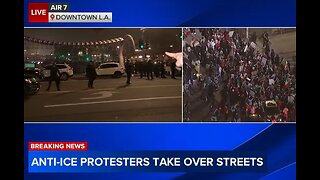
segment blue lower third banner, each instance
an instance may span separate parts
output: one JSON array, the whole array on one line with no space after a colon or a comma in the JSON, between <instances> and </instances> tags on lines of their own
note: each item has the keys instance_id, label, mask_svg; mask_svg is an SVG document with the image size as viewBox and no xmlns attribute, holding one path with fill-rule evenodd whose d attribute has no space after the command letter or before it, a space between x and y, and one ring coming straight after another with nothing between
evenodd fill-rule
<instances>
[{"instance_id":1,"label":"blue lower third banner","mask_svg":"<svg viewBox=\"0 0 320 180\"><path fill-rule=\"evenodd\" d=\"M90 124L66 123L49 124L25 123L25 179L117 179L173 179L177 180L188 179L290 179L296 179L296 123L283 124L271 123L202 123L197 124L181 123L136 123L121 124L113 123L94 123Z\"/></svg>"}]
</instances>

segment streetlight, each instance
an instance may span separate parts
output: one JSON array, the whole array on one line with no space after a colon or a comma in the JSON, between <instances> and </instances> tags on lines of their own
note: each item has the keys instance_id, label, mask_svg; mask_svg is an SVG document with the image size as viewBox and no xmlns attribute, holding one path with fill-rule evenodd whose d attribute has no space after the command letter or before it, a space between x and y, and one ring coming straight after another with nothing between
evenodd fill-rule
<instances>
[{"instance_id":1,"label":"streetlight","mask_svg":"<svg viewBox=\"0 0 320 180\"><path fill-rule=\"evenodd\" d=\"M170 45L170 48L174 47L172 46L174 45Z\"/></svg>"}]
</instances>

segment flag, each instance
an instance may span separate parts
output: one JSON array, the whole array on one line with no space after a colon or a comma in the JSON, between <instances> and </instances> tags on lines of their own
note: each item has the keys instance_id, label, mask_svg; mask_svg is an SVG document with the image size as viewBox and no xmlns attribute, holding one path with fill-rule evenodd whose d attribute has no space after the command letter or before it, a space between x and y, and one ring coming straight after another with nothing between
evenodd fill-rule
<instances>
[{"instance_id":1,"label":"flag","mask_svg":"<svg viewBox=\"0 0 320 180\"><path fill-rule=\"evenodd\" d=\"M187 37L191 35L191 31L188 31L183 34Z\"/></svg>"},{"instance_id":2,"label":"flag","mask_svg":"<svg viewBox=\"0 0 320 180\"><path fill-rule=\"evenodd\" d=\"M289 88L289 84L288 80L286 80L284 86L285 89L287 90Z\"/></svg>"}]
</instances>

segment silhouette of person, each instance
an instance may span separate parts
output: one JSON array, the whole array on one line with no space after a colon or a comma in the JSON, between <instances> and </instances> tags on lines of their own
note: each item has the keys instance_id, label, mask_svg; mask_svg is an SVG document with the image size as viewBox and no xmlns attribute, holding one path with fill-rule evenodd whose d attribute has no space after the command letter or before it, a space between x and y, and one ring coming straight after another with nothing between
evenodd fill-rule
<instances>
[{"instance_id":1,"label":"silhouette of person","mask_svg":"<svg viewBox=\"0 0 320 180\"><path fill-rule=\"evenodd\" d=\"M61 75L57 66L56 63L53 63L50 69L50 73L49 82L48 86L47 91L49 91L51 86L52 81L56 81L55 82L57 88L57 91L60 91L60 75Z\"/></svg>"}]
</instances>

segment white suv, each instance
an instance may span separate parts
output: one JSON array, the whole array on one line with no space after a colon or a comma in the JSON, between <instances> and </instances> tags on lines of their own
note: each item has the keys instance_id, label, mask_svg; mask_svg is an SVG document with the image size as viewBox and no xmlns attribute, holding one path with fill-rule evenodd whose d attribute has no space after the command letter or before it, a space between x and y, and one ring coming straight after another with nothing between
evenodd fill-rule
<instances>
[{"instance_id":1,"label":"white suv","mask_svg":"<svg viewBox=\"0 0 320 180\"><path fill-rule=\"evenodd\" d=\"M73 76L73 68L71 67L67 64L56 64L59 70L60 74L60 79L64 81ZM46 78L50 77L50 73L51 65L47 66L46 65L42 71L42 74L44 78Z\"/></svg>"},{"instance_id":2,"label":"white suv","mask_svg":"<svg viewBox=\"0 0 320 180\"><path fill-rule=\"evenodd\" d=\"M109 75L111 75L117 78L120 78L125 72L124 68L119 65L121 64L113 62L109 62L107 63L103 63L99 65L96 69L96 72L98 76Z\"/></svg>"}]
</instances>

